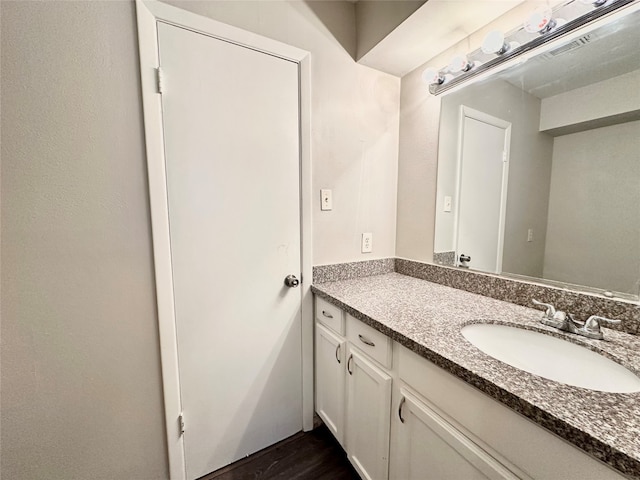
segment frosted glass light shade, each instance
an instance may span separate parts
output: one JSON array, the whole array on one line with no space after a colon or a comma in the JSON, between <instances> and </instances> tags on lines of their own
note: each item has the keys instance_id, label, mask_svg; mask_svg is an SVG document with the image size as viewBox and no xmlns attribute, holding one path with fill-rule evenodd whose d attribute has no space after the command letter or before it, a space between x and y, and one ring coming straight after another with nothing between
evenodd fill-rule
<instances>
[{"instance_id":1,"label":"frosted glass light shade","mask_svg":"<svg viewBox=\"0 0 640 480\"><path fill-rule=\"evenodd\" d=\"M468 58L464 55L455 55L451 60L448 66L448 70L453 73L456 73L464 71L469 71L473 65L469 63Z\"/></svg>"},{"instance_id":2,"label":"frosted glass light shade","mask_svg":"<svg viewBox=\"0 0 640 480\"><path fill-rule=\"evenodd\" d=\"M508 50L509 46L505 42L505 37L502 31L495 30L488 33L484 39L481 49L486 54L500 54L504 53Z\"/></svg>"},{"instance_id":3,"label":"frosted glass light shade","mask_svg":"<svg viewBox=\"0 0 640 480\"><path fill-rule=\"evenodd\" d=\"M423 71L422 76L423 81L429 85L434 84L442 84L444 80L443 76L440 73L436 68L428 67Z\"/></svg>"},{"instance_id":4,"label":"frosted glass light shade","mask_svg":"<svg viewBox=\"0 0 640 480\"><path fill-rule=\"evenodd\" d=\"M527 33L545 33L555 26L555 23L552 17L552 10L548 7L539 7L531 13L524 23L524 28Z\"/></svg>"}]
</instances>

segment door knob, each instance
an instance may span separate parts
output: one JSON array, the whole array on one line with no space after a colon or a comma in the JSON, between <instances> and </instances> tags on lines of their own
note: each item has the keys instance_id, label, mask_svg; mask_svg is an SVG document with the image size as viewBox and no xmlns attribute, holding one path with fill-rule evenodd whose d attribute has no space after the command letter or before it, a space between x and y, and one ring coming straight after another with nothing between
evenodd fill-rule
<instances>
[{"instance_id":1,"label":"door knob","mask_svg":"<svg viewBox=\"0 0 640 480\"><path fill-rule=\"evenodd\" d=\"M295 275L289 274L291 275L286 276L284 281L285 285L291 288L293 288L297 287L300 283L300 282Z\"/></svg>"},{"instance_id":2,"label":"door knob","mask_svg":"<svg viewBox=\"0 0 640 480\"><path fill-rule=\"evenodd\" d=\"M471 260L471 257L467 255L461 254L459 257L459 262L458 266L464 268L469 268L468 262L472 261Z\"/></svg>"}]
</instances>

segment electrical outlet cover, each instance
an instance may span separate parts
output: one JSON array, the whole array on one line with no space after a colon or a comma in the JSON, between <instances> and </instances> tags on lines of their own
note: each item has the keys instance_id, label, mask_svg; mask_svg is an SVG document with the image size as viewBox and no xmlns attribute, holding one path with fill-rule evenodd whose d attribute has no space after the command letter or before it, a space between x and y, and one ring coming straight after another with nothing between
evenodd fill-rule
<instances>
[{"instance_id":1,"label":"electrical outlet cover","mask_svg":"<svg viewBox=\"0 0 640 480\"><path fill-rule=\"evenodd\" d=\"M362 233L361 252L364 253L371 253L372 251L372 233L368 232L370 233Z\"/></svg>"}]
</instances>

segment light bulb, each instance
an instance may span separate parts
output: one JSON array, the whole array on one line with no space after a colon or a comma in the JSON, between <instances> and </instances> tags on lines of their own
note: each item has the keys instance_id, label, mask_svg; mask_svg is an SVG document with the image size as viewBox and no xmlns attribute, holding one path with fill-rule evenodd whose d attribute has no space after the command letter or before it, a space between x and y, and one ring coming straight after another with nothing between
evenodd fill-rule
<instances>
[{"instance_id":1,"label":"light bulb","mask_svg":"<svg viewBox=\"0 0 640 480\"><path fill-rule=\"evenodd\" d=\"M444 83L444 78L442 74L438 70L431 67L427 67L422 74L422 78L424 82L430 85L435 84L440 84Z\"/></svg>"},{"instance_id":2,"label":"light bulb","mask_svg":"<svg viewBox=\"0 0 640 480\"><path fill-rule=\"evenodd\" d=\"M448 70L453 73L466 72L472 69L474 65L470 63L465 55L458 55L453 57L450 62L448 66Z\"/></svg>"},{"instance_id":3,"label":"light bulb","mask_svg":"<svg viewBox=\"0 0 640 480\"><path fill-rule=\"evenodd\" d=\"M536 33L543 34L548 32L556 26L556 22L553 18L551 8L547 7L539 7L531 13L524 23L524 30L529 33Z\"/></svg>"},{"instance_id":4,"label":"light bulb","mask_svg":"<svg viewBox=\"0 0 640 480\"><path fill-rule=\"evenodd\" d=\"M510 49L510 45L505 42L504 34L501 31L495 30L488 33L484 39L481 49L486 54L495 54L502 55Z\"/></svg>"}]
</instances>

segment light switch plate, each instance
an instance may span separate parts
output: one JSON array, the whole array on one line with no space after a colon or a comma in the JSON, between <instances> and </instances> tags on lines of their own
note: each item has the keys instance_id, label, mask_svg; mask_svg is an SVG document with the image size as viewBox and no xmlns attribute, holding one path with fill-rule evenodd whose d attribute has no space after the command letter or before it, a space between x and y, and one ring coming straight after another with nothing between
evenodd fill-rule
<instances>
[{"instance_id":1,"label":"light switch plate","mask_svg":"<svg viewBox=\"0 0 640 480\"><path fill-rule=\"evenodd\" d=\"M451 212L452 208L452 197L450 196L445 196L444 199L444 209L443 207L444 212Z\"/></svg>"},{"instance_id":2,"label":"light switch plate","mask_svg":"<svg viewBox=\"0 0 640 480\"><path fill-rule=\"evenodd\" d=\"M321 210L324 211L328 211L332 210L332 191L329 189L321 189Z\"/></svg>"},{"instance_id":3,"label":"light switch plate","mask_svg":"<svg viewBox=\"0 0 640 480\"><path fill-rule=\"evenodd\" d=\"M372 251L372 233L363 233L362 235L361 250L362 253L371 253Z\"/></svg>"}]
</instances>

